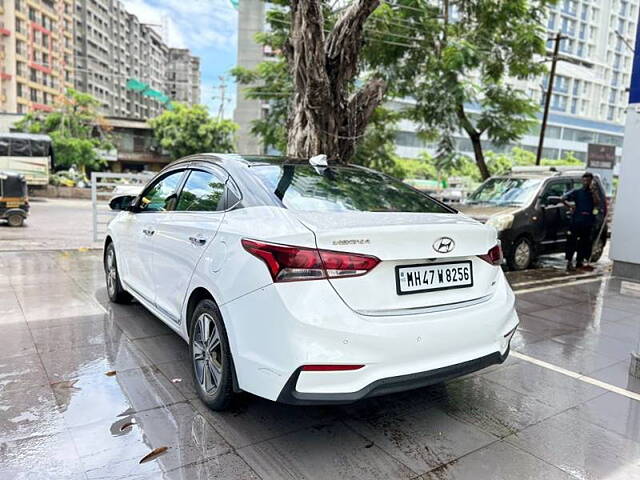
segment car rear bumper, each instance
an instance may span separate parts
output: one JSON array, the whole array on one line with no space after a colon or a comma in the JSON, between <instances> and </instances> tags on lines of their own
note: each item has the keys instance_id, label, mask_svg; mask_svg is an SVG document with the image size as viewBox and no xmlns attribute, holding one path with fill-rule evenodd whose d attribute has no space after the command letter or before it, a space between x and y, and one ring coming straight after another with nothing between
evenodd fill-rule
<instances>
[{"instance_id":1,"label":"car rear bumper","mask_svg":"<svg viewBox=\"0 0 640 480\"><path fill-rule=\"evenodd\" d=\"M513 293L500 272L494 294L481 303L462 308L411 315L383 316L368 316L355 312L345 304L328 282L324 281L269 285L219 307L226 324L240 388L268 399L292 403L348 403L365 397L420 387L452 378L503 361L508 353L510 339L518 323ZM362 369L347 371L302 371L301 366L310 365L364 365Z\"/></svg>"},{"instance_id":2,"label":"car rear bumper","mask_svg":"<svg viewBox=\"0 0 640 480\"><path fill-rule=\"evenodd\" d=\"M349 404L362 399L395 393L420 388L439 383L481 370L492 365L502 363L508 358L510 347L502 354L498 352L457 364L443 367L429 371L409 374L377 380L356 392L344 393L312 393L298 392L296 388L302 369L297 369L287 382L277 399L278 402L297 405Z\"/></svg>"}]
</instances>

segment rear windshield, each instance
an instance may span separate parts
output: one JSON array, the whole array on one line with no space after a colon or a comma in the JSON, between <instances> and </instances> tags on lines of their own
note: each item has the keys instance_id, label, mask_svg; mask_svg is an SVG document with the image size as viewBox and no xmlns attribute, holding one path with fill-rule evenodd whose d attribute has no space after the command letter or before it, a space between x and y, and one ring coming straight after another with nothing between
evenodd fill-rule
<instances>
[{"instance_id":1,"label":"rear windshield","mask_svg":"<svg viewBox=\"0 0 640 480\"><path fill-rule=\"evenodd\" d=\"M399 181L376 172L350 167L316 167L304 165L260 165L251 168L263 184L280 199L287 208L300 211L319 211L407 212L452 213L454 211Z\"/></svg>"}]
</instances>

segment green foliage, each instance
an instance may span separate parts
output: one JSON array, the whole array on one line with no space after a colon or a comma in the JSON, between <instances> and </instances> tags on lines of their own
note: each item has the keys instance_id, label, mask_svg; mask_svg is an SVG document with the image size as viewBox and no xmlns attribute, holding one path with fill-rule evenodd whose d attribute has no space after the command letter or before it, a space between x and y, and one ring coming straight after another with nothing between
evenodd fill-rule
<instances>
[{"instance_id":1,"label":"green foliage","mask_svg":"<svg viewBox=\"0 0 640 480\"><path fill-rule=\"evenodd\" d=\"M366 49L366 59L371 66L386 73L393 90L388 93L398 97L413 97L417 103L407 109L407 115L419 124L422 130L440 138L440 154L448 156L454 151L451 136L463 130L478 148L476 159L479 165L484 164L480 136L485 135L493 144L502 145L517 140L531 128L539 107L522 92L505 84L506 78L525 79L542 74L546 68L538 59L545 54L545 18L547 7L554 0L446 0L434 3L429 0L403 0L401 8L387 5L378 9L374 15L378 33L370 39ZM480 113L470 114L467 109L470 104L479 107ZM445 9L450 13L443 16Z\"/></svg>"},{"instance_id":2,"label":"green foliage","mask_svg":"<svg viewBox=\"0 0 640 480\"><path fill-rule=\"evenodd\" d=\"M29 113L15 125L18 131L32 133L48 134L52 139L52 143L57 165L69 167L75 165L79 168L84 177L87 167L95 171L106 165L106 161L99 156L98 151L112 148L108 133L110 127L98 113L100 102L90 95L69 89L65 97L61 98L56 104L53 111L49 113Z\"/></svg>"},{"instance_id":3,"label":"green foliage","mask_svg":"<svg viewBox=\"0 0 640 480\"><path fill-rule=\"evenodd\" d=\"M201 105L190 107L175 102L173 110L167 110L149 122L160 145L175 159L194 154L206 152L227 153L235 151L233 136L238 127L235 123L229 120L211 118L206 108Z\"/></svg>"}]
</instances>

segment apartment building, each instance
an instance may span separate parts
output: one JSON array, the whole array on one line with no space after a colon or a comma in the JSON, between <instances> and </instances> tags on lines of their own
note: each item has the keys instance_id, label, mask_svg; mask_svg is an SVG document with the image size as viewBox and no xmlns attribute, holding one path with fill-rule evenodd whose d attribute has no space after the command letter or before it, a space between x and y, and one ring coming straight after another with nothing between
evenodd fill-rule
<instances>
[{"instance_id":1,"label":"apartment building","mask_svg":"<svg viewBox=\"0 0 640 480\"><path fill-rule=\"evenodd\" d=\"M188 49L169 48L169 61L167 67L167 85L168 93L173 100L191 105L201 103L201 88L200 61L199 57L192 56Z\"/></svg>"},{"instance_id":2,"label":"apartment building","mask_svg":"<svg viewBox=\"0 0 640 480\"><path fill-rule=\"evenodd\" d=\"M550 39L560 31L563 37L560 46L561 60L558 64L543 155L546 158L561 158L569 152L581 159L585 158L589 142L616 145L620 157L624 131L624 121L628 96L626 90L630 82L631 67L638 17L638 0L560 0L549 11L547 17L547 32ZM250 69L269 56L253 39L256 33L266 28L264 3L259 0L246 0L240 3L238 22L238 64ZM263 114L265 106L256 101L244 98L240 88L234 120L240 124L239 148L241 152L258 153L264 149L256 139L244 133L250 131L250 122ZM417 134L417 125L403 120L396 135L396 151L401 156L414 157L426 150L432 150L433 146L422 141ZM548 80L544 77L510 82L542 106ZM519 141L517 145L531 151L537 150L539 130L537 126ZM455 140L458 152L472 155L471 142L461 132ZM388 103L391 108L404 108L411 103L411 99L397 99ZM496 146L485 140L485 148L495 151L508 150L516 145ZM553 48L553 41L548 40L549 53ZM472 114L479 110L468 106Z\"/></svg>"},{"instance_id":3,"label":"apartment building","mask_svg":"<svg viewBox=\"0 0 640 480\"><path fill-rule=\"evenodd\" d=\"M169 61L169 48L153 27L140 22L138 18L127 11L119 0L75 0L75 50L78 69L76 88L95 96L102 104L101 110L105 115L139 119L151 118L161 113L165 107L166 101L161 101L167 88L166 80ZM146 87L135 89L130 88L131 80ZM155 92L162 95L150 96L144 92Z\"/></svg>"},{"instance_id":4,"label":"apartment building","mask_svg":"<svg viewBox=\"0 0 640 480\"><path fill-rule=\"evenodd\" d=\"M29 111L50 111L56 98L66 90L74 85L73 21L73 0L4 0L0 5L0 112L25 113Z\"/></svg>"}]
</instances>

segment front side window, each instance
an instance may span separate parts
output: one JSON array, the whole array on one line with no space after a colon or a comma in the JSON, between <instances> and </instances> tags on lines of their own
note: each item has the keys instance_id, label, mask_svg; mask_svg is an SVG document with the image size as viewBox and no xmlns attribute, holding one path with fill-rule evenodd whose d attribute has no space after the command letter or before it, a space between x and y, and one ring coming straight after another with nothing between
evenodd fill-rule
<instances>
[{"instance_id":1,"label":"front side window","mask_svg":"<svg viewBox=\"0 0 640 480\"><path fill-rule=\"evenodd\" d=\"M225 209L225 180L223 180L217 175L209 172L194 170L189 175L180 195L176 209L178 211L221 211Z\"/></svg>"},{"instance_id":2,"label":"front side window","mask_svg":"<svg viewBox=\"0 0 640 480\"><path fill-rule=\"evenodd\" d=\"M278 197L287 208L300 211L338 212L343 211L378 212L410 212L451 213L455 212L424 194L399 181L376 172L352 167L315 167L308 165L288 165L260 165L251 168L264 186Z\"/></svg>"},{"instance_id":3,"label":"front side window","mask_svg":"<svg viewBox=\"0 0 640 480\"><path fill-rule=\"evenodd\" d=\"M565 182L553 182L547 186L542 196L542 203L546 205L550 197L562 197L567 192L569 185Z\"/></svg>"},{"instance_id":4,"label":"front side window","mask_svg":"<svg viewBox=\"0 0 640 480\"><path fill-rule=\"evenodd\" d=\"M175 194L184 173L184 171L173 172L159 180L148 189L146 191L141 199L140 206L140 210L146 212L160 212L173 210L176 198Z\"/></svg>"}]
</instances>

